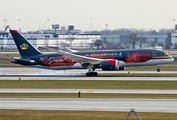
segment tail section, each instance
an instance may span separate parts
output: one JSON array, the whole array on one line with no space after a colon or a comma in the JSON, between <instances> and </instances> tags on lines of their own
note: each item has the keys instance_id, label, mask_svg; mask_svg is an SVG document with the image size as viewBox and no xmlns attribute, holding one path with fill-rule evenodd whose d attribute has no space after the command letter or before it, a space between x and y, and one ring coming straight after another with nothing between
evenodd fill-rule
<instances>
[{"instance_id":1,"label":"tail section","mask_svg":"<svg viewBox=\"0 0 177 120\"><path fill-rule=\"evenodd\" d=\"M19 51L22 58L24 57L28 57L40 54L42 53L36 49L31 43L27 41L27 39L22 36L18 31L14 30L10 30L10 32L14 40Z\"/></svg>"}]
</instances>

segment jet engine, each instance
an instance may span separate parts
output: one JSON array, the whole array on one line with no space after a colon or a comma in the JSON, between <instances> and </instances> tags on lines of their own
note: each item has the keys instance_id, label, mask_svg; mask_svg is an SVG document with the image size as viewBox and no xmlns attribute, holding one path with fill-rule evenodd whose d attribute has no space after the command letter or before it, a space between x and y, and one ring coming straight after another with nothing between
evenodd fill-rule
<instances>
[{"instance_id":1,"label":"jet engine","mask_svg":"<svg viewBox=\"0 0 177 120\"><path fill-rule=\"evenodd\" d=\"M125 70L125 67L121 67L118 60L106 60L101 62L100 66L102 69L103 70Z\"/></svg>"},{"instance_id":2,"label":"jet engine","mask_svg":"<svg viewBox=\"0 0 177 120\"><path fill-rule=\"evenodd\" d=\"M104 60L106 61L102 61L100 65L100 66L102 69L103 70L119 70L119 61L117 60Z\"/></svg>"}]
</instances>

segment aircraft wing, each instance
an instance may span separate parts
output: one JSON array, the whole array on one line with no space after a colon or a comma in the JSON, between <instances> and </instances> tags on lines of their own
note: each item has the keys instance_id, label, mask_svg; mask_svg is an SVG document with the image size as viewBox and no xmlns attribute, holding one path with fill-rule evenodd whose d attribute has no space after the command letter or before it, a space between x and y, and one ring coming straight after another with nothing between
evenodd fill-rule
<instances>
[{"instance_id":1,"label":"aircraft wing","mask_svg":"<svg viewBox=\"0 0 177 120\"><path fill-rule=\"evenodd\" d=\"M100 59L92 58L79 55L74 54L60 50L59 51L55 51L60 54L66 58L68 58L77 62L81 64L86 63L94 64L98 64L103 60Z\"/></svg>"},{"instance_id":2,"label":"aircraft wing","mask_svg":"<svg viewBox=\"0 0 177 120\"><path fill-rule=\"evenodd\" d=\"M64 57L72 60L77 62L81 64L85 63L89 63L94 65L95 64L99 64L102 60L103 59L99 59L88 57L83 56L75 54L74 54L60 50L58 50L50 48L47 47L47 48L60 54Z\"/></svg>"},{"instance_id":3,"label":"aircraft wing","mask_svg":"<svg viewBox=\"0 0 177 120\"><path fill-rule=\"evenodd\" d=\"M71 49L68 49L69 51L74 52L79 52L79 51Z\"/></svg>"}]
</instances>

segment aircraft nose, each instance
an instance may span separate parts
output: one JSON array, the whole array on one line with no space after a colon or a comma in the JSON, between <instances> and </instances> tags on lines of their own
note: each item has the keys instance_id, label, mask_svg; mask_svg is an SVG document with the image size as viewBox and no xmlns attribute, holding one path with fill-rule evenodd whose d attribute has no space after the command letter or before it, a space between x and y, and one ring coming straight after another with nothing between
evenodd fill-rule
<instances>
[{"instance_id":1,"label":"aircraft nose","mask_svg":"<svg viewBox=\"0 0 177 120\"><path fill-rule=\"evenodd\" d=\"M173 62L174 60L175 59L171 56L168 57L172 58L170 60L170 62Z\"/></svg>"},{"instance_id":2,"label":"aircraft nose","mask_svg":"<svg viewBox=\"0 0 177 120\"><path fill-rule=\"evenodd\" d=\"M174 60L173 56L171 59L171 62L175 61Z\"/></svg>"}]
</instances>

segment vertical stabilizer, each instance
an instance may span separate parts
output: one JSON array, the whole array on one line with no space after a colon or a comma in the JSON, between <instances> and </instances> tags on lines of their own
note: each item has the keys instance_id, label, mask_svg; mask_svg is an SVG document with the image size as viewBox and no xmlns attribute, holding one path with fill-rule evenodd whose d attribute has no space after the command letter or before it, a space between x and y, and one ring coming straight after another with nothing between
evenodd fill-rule
<instances>
[{"instance_id":1,"label":"vertical stabilizer","mask_svg":"<svg viewBox=\"0 0 177 120\"><path fill-rule=\"evenodd\" d=\"M20 53L21 57L28 57L40 54L42 53L36 49L31 43L27 41L27 39L22 36L18 31L14 30L10 30L10 32L13 38L18 49Z\"/></svg>"}]
</instances>

